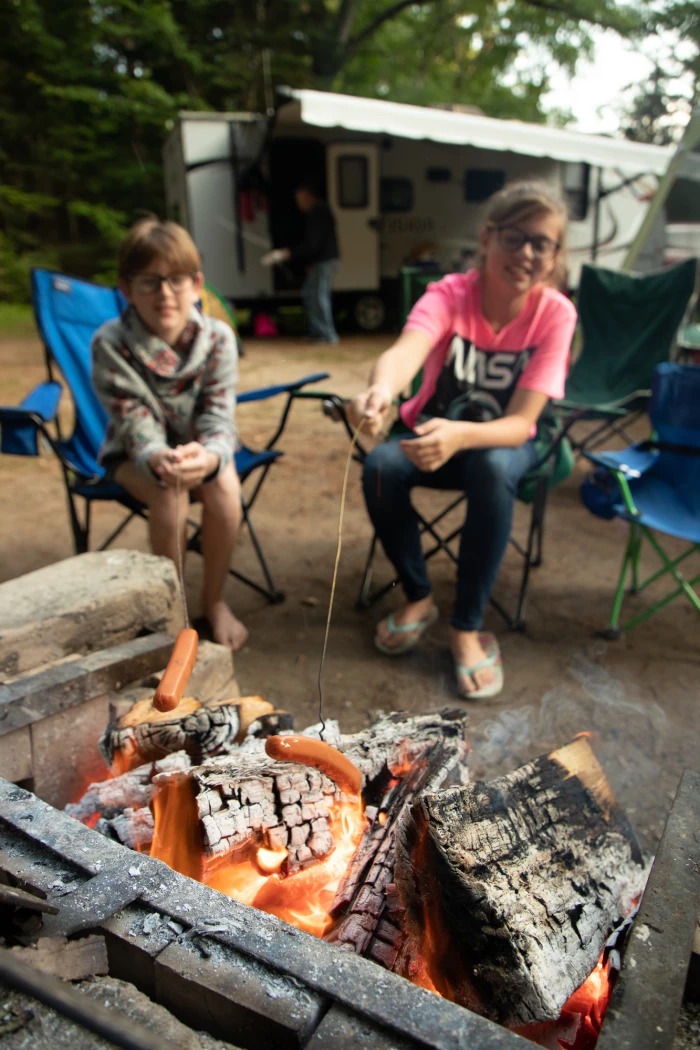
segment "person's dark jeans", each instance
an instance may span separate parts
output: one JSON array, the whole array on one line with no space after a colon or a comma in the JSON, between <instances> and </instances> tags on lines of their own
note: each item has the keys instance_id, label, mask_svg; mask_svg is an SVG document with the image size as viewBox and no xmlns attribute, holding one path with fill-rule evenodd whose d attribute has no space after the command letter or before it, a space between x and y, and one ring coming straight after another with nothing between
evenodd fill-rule
<instances>
[{"instance_id":1,"label":"person's dark jeans","mask_svg":"<svg viewBox=\"0 0 700 1050\"><path fill-rule=\"evenodd\" d=\"M421 543L418 518L411 504L410 493L416 487L463 491L468 499L467 514L460 541L457 588L451 623L456 629L467 631L478 630L500 568L510 534L518 483L538 459L534 442L529 441L520 447L465 451L457 454L435 472L421 472L404 454L396 438L377 446L366 459L363 471L363 489L369 515L387 556L395 567L409 601L417 601L428 596L431 590Z\"/></svg>"},{"instance_id":2,"label":"person's dark jeans","mask_svg":"<svg viewBox=\"0 0 700 1050\"><path fill-rule=\"evenodd\" d=\"M313 264L309 268L302 287L302 298L307 312L310 336L315 339L333 343L338 342L338 336L334 325L332 305L332 282L338 266L338 260L334 259Z\"/></svg>"}]
</instances>

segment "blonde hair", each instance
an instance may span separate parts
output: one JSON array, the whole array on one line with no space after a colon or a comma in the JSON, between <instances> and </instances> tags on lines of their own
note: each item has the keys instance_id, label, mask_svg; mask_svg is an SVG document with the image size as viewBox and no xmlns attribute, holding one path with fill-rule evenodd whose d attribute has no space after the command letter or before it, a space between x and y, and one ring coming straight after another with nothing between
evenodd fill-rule
<instances>
[{"instance_id":1,"label":"blonde hair","mask_svg":"<svg viewBox=\"0 0 700 1050\"><path fill-rule=\"evenodd\" d=\"M566 240L568 217L567 205L563 198L544 181L533 179L516 181L505 186L488 200L482 228L491 229L506 225L514 225L535 215L546 214L555 215L560 221L559 249L556 256L553 271L545 283L558 288L564 284L567 269ZM484 261L483 254L479 252L479 267L483 268Z\"/></svg>"},{"instance_id":2,"label":"blonde hair","mask_svg":"<svg viewBox=\"0 0 700 1050\"><path fill-rule=\"evenodd\" d=\"M119 277L127 281L135 274L145 269L157 258L162 258L175 269L187 273L199 272L201 265L201 257L189 233L181 226L170 220L162 221L153 216L141 219L132 226L119 247L117 260Z\"/></svg>"}]
</instances>

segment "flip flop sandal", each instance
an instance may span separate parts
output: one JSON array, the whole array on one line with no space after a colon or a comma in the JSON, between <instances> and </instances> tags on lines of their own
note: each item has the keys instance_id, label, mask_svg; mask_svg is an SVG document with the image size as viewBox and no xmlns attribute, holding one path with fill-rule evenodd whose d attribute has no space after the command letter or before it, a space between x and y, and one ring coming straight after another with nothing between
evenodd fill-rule
<instances>
[{"instance_id":1,"label":"flip flop sandal","mask_svg":"<svg viewBox=\"0 0 700 1050\"><path fill-rule=\"evenodd\" d=\"M373 641L377 649L384 654L389 656L400 655L409 651L415 647L426 632L438 618L439 612L436 606L432 606L428 614L422 619L410 624L402 625L397 625L392 614L387 617L386 624L392 635L404 635L403 639L398 645L390 647L384 644L376 634Z\"/></svg>"},{"instance_id":2,"label":"flip flop sandal","mask_svg":"<svg viewBox=\"0 0 700 1050\"><path fill-rule=\"evenodd\" d=\"M487 654L486 658L478 664L468 667L458 664L454 665L458 674L472 676L474 672L493 666L495 676L493 681L480 689L469 691L458 689L459 696L466 700L480 700L493 698L501 693L504 683L504 677L501 654L497 639L491 634L480 634L480 641Z\"/></svg>"}]
</instances>

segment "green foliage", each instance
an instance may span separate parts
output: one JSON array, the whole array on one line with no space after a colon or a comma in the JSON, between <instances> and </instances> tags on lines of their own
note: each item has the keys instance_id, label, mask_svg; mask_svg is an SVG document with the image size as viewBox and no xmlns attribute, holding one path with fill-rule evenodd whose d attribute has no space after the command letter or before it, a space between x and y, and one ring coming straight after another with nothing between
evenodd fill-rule
<instances>
[{"instance_id":1,"label":"green foliage","mask_svg":"<svg viewBox=\"0 0 700 1050\"><path fill-rule=\"evenodd\" d=\"M606 24L632 36L648 23L647 0L619 4L611 0L347 0L71 0L4 0L0 5L0 298L27 298L29 266L38 263L105 280L114 280L114 248L128 225L144 210L164 214L161 150L165 135L180 110L267 110L274 104L273 85L314 86L420 104L471 103L496 116L543 121L541 102L553 63L573 69L578 56L591 50L590 26ZM692 4L675 0L674 14L679 26L693 17ZM541 57L524 68L514 60L530 52Z\"/></svg>"},{"instance_id":2,"label":"green foliage","mask_svg":"<svg viewBox=\"0 0 700 1050\"><path fill-rule=\"evenodd\" d=\"M700 7L696 1L672 0L655 14L655 23L649 30L669 33L674 43L661 52L652 71L644 83L629 89L629 102L622 116L621 125L625 136L636 141L666 146L680 138L684 126L693 109L700 106Z\"/></svg>"},{"instance_id":3,"label":"green foliage","mask_svg":"<svg viewBox=\"0 0 700 1050\"><path fill-rule=\"evenodd\" d=\"M0 338L26 338L36 334L36 328L34 322L33 313L29 305L6 302L0 302Z\"/></svg>"}]
</instances>

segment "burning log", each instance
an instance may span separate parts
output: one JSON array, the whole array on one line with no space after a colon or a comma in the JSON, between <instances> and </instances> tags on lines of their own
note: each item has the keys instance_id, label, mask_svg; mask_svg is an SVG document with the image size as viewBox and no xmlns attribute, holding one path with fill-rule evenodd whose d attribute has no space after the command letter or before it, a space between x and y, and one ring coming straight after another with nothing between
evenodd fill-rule
<instances>
[{"instance_id":1,"label":"burning log","mask_svg":"<svg viewBox=\"0 0 700 1050\"><path fill-rule=\"evenodd\" d=\"M255 731L264 736L268 730L268 721L272 722L272 730L276 732L281 725L290 728L291 717L282 712L275 712L273 705L259 697L248 697L232 700L216 700L202 705L194 698L186 697L172 710L158 711L149 698L138 701L127 714L110 724L100 740L100 749L108 764L124 771L181 750L185 751L197 764L210 757L231 753L245 738L255 722Z\"/></svg>"},{"instance_id":2,"label":"burning log","mask_svg":"<svg viewBox=\"0 0 700 1050\"><path fill-rule=\"evenodd\" d=\"M330 830L331 807L344 797L337 785L321 772L298 764L274 761L265 754L249 754L241 753L217 759L190 771L188 778L193 787L204 857L212 858L235 851L246 845L255 843L277 856L278 864L269 870L278 870L283 864L285 873L290 874L313 864L333 851L334 840ZM158 776L153 783L159 788L168 789L170 777Z\"/></svg>"},{"instance_id":3,"label":"burning log","mask_svg":"<svg viewBox=\"0 0 700 1050\"><path fill-rule=\"evenodd\" d=\"M183 771L189 768L191 764L189 757L183 750L153 762L144 764L124 774L91 784L77 803L69 803L64 808L64 812L83 823L89 823L96 815L109 820L118 816L128 808L135 810L148 806L153 796L152 778L159 773Z\"/></svg>"},{"instance_id":4,"label":"burning log","mask_svg":"<svg viewBox=\"0 0 700 1050\"><path fill-rule=\"evenodd\" d=\"M434 985L445 996L505 1025L520 1025L557 1018L566 1001L594 968L611 928L628 913L644 885L645 869L634 833L614 799L603 772L585 738L580 739L495 781L426 794L414 802L401 824L397 840L396 880Z\"/></svg>"},{"instance_id":5,"label":"burning log","mask_svg":"<svg viewBox=\"0 0 700 1050\"><path fill-rule=\"evenodd\" d=\"M465 782L467 775L466 716L462 710L446 711L412 718L398 712L381 719L367 731L344 739L348 743L346 755L372 771L375 785L384 784L378 807L368 807L365 814L369 823L347 873L336 894L330 913L337 921L325 939L341 947L371 958L388 969L403 972L410 968L413 945L408 945L402 904L394 882L396 831L407 808L420 793L428 788L433 791L446 784ZM367 785L366 794L372 794L372 785Z\"/></svg>"}]
</instances>

